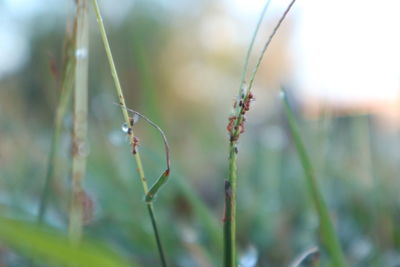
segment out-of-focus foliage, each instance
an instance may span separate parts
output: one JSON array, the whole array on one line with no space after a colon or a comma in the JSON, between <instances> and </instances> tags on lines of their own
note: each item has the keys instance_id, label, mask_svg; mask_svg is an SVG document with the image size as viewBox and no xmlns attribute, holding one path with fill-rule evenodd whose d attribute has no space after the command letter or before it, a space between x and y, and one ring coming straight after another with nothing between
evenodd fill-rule
<instances>
[{"instance_id":1,"label":"out-of-focus foliage","mask_svg":"<svg viewBox=\"0 0 400 267\"><path fill-rule=\"evenodd\" d=\"M122 19L111 15L105 19L111 45L129 107L144 113L162 127L169 139L172 156L171 178L154 201L161 234L170 266L220 266L221 260L223 197L223 182L227 174L228 139L226 129L227 121L239 81L241 64L254 22L248 25L248 33L241 42L226 44L226 49L218 49L220 42L200 38L210 27L205 24L223 13L223 5L213 1L194 2L195 7L169 5L161 1L138 1L130 5ZM394 266L400 263L398 222L400 214L398 195L399 182L397 178L400 155L398 130L386 131L369 114L339 117L327 112L317 119L311 120L302 117L301 108L297 104L296 109L302 133L346 256L350 266ZM248 114L246 130L239 145L238 240L243 266L253 266L251 262L257 261L259 266L287 266L297 255L319 244L317 218L307 193L302 170L289 134L281 105L276 96L276 85L269 76L281 68L260 71L254 92L256 100ZM89 141L88 168L84 187L94 204L94 216L84 229L85 236L112 247L127 259L132 259L145 266L156 266L159 262L143 195L126 137L121 130L122 118L115 101L113 86L102 44L92 15L89 60ZM46 171L53 121L60 90L49 69L49 61L53 55L59 67L65 27L71 19L61 16L47 23L45 16L31 20L30 37L30 54L24 68L0 79L0 200L7 216L31 220L36 214ZM66 231L70 185L71 115L69 111L64 121L60 152L57 157L56 174L46 223L59 231ZM153 182L164 169L164 149L159 134L140 121L133 127L140 140L140 149L149 183ZM30 258L19 252L7 242L1 242L1 259L9 266L23 266ZM280 62L280 53L270 53L265 62ZM33 245L36 239L34 231L28 230L32 236L24 241ZM115 1L103 1L105 9L111 11ZM15 229L21 225L8 223L9 229ZM274 46L272 51L282 51L282 47ZM322 252L322 263L327 256Z\"/></svg>"},{"instance_id":2,"label":"out-of-focus foliage","mask_svg":"<svg viewBox=\"0 0 400 267\"><path fill-rule=\"evenodd\" d=\"M84 241L79 244L73 244L66 236L49 229L47 229L24 222L2 218L0 220L0 232L1 240L11 247L16 249L23 254L35 258L57 264L66 264L76 266L112 266L116 267L133 266L137 266L133 262L129 262L108 249L97 244Z\"/></svg>"}]
</instances>

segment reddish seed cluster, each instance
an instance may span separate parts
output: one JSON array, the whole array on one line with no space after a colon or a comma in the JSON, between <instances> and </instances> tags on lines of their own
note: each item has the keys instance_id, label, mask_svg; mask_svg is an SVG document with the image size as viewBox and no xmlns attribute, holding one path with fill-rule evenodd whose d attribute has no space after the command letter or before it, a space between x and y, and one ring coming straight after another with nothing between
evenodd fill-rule
<instances>
[{"instance_id":1,"label":"reddish seed cluster","mask_svg":"<svg viewBox=\"0 0 400 267\"><path fill-rule=\"evenodd\" d=\"M133 137L132 150L132 154L136 154L137 152L137 147L139 144L139 138L135 136Z\"/></svg>"},{"instance_id":2,"label":"reddish seed cluster","mask_svg":"<svg viewBox=\"0 0 400 267\"><path fill-rule=\"evenodd\" d=\"M232 131L237 117L235 116L231 116L228 118L229 122L227 126L227 131L231 133Z\"/></svg>"},{"instance_id":3,"label":"reddish seed cluster","mask_svg":"<svg viewBox=\"0 0 400 267\"><path fill-rule=\"evenodd\" d=\"M237 140L239 137L239 135L243 133L245 129L244 128L245 117L239 118L235 117L237 116L232 116L230 117L229 118L229 122L227 126L227 130L230 134L230 139L232 142ZM235 125L237 119L240 119L240 122L238 126Z\"/></svg>"},{"instance_id":4,"label":"reddish seed cluster","mask_svg":"<svg viewBox=\"0 0 400 267\"><path fill-rule=\"evenodd\" d=\"M244 126L245 118L244 116L247 111L249 111L251 101L255 99L254 98L253 94L250 92L247 96L243 95L239 102L235 101L234 106L235 109L237 105L238 104L242 109L239 117L235 116L233 116L229 117L229 121L227 126L227 130L230 134L230 141L233 142L238 140L239 136L243 133L245 129ZM235 125L237 124L237 120L239 120L239 125Z\"/></svg>"},{"instance_id":5,"label":"reddish seed cluster","mask_svg":"<svg viewBox=\"0 0 400 267\"><path fill-rule=\"evenodd\" d=\"M247 98L244 100L243 105L242 114L244 115L248 110L249 112L250 106L250 104L253 99L254 101L254 97L252 93L250 92Z\"/></svg>"}]
</instances>

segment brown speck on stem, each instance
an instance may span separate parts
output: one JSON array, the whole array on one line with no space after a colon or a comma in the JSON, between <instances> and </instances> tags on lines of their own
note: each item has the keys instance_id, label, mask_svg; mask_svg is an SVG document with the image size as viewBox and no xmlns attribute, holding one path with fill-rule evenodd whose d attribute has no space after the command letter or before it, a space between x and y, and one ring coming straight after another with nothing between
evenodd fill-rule
<instances>
[{"instance_id":1,"label":"brown speck on stem","mask_svg":"<svg viewBox=\"0 0 400 267\"><path fill-rule=\"evenodd\" d=\"M226 198L231 198L232 196L232 190L231 183L227 180L225 180L224 189Z\"/></svg>"},{"instance_id":2,"label":"brown speck on stem","mask_svg":"<svg viewBox=\"0 0 400 267\"><path fill-rule=\"evenodd\" d=\"M137 153L137 147L139 144L139 138L135 136L133 137L132 148L132 153L135 154ZM129 128L130 130L132 129L130 128Z\"/></svg>"},{"instance_id":3,"label":"brown speck on stem","mask_svg":"<svg viewBox=\"0 0 400 267\"><path fill-rule=\"evenodd\" d=\"M78 143L76 139L73 139L71 150L71 153L73 157L78 155L79 151L79 147Z\"/></svg>"},{"instance_id":4,"label":"brown speck on stem","mask_svg":"<svg viewBox=\"0 0 400 267\"><path fill-rule=\"evenodd\" d=\"M230 221L230 217L227 216L229 216L227 213L227 205L230 205L232 196L232 190L231 183L227 180L225 180L224 183L224 188L225 202L224 211L223 213L224 215L222 220L225 224L229 219Z\"/></svg>"}]
</instances>

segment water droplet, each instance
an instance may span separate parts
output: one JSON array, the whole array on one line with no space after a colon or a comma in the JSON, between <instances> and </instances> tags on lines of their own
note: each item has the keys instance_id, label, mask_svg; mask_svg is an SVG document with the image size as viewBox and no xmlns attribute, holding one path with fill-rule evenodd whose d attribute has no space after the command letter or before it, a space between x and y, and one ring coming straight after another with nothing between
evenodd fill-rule
<instances>
[{"instance_id":1,"label":"water droplet","mask_svg":"<svg viewBox=\"0 0 400 267\"><path fill-rule=\"evenodd\" d=\"M281 90L279 94L279 97L282 99L286 98L285 97L285 92Z\"/></svg>"},{"instance_id":2,"label":"water droplet","mask_svg":"<svg viewBox=\"0 0 400 267\"><path fill-rule=\"evenodd\" d=\"M245 267L252 267L256 266L258 259L258 253L256 249L253 245L249 245L243 253L240 258L239 263L240 261L240 266Z\"/></svg>"},{"instance_id":3,"label":"water droplet","mask_svg":"<svg viewBox=\"0 0 400 267\"><path fill-rule=\"evenodd\" d=\"M122 131L127 134L129 132L129 128L127 124L125 123L123 123L121 127Z\"/></svg>"},{"instance_id":4,"label":"water droplet","mask_svg":"<svg viewBox=\"0 0 400 267\"><path fill-rule=\"evenodd\" d=\"M88 52L86 48L78 48L77 50L76 48L75 55L77 59L82 59L87 57Z\"/></svg>"}]
</instances>

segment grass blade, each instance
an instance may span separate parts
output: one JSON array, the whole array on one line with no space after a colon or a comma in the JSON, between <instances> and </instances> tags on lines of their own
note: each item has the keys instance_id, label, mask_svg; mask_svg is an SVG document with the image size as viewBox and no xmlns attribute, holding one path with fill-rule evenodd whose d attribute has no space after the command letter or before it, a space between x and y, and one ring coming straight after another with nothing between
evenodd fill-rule
<instances>
[{"instance_id":1,"label":"grass blade","mask_svg":"<svg viewBox=\"0 0 400 267\"><path fill-rule=\"evenodd\" d=\"M161 135L162 136L165 149L166 159L166 169L150 188L146 194L145 199L146 202L152 202L153 198L154 198L158 191L168 180L170 172L170 151L168 142L165 134L163 130L156 124L151 120L142 114L134 110L127 108L128 111L142 118L149 124L156 129ZM136 148L134 150L136 154Z\"/></svg>"},{"instance_id":2,"label":"grass blade","mask_svg":"<svg viewBox=\"0 0 400 267\"><path fill-rule=\"evenodd\" d=\"M99 29L101 36L106 52L115 86L116 91L121 109L124 119L126 125L131 125L131 118L129 117L128 110L126 106L125 100L118 76L111 50L106 32L101 14L100 9L98 5L97 0L93 0L93 4L95 11L97 19ZM161 263L163 267L167 266L159 232L152 202L146 203L151 221L156 241L160 259ZM133 151L133 155L136 162L138 174L145 194L149 192L147 181L145 175L144 170L139 151L135 149ZM129 133L131 147L136 148L136 143L135 136L133 132L132 127ZM167 158L168 162L169 158Z\"/></svg>"},{"instance_id":3,"label":"grass blade","mask_svg":"<svg viewBox=\"0 0 400 267\"><path fill-rule=\"evenodd\" d=\"M253 98L251 91L255 77L257 73L265 53L271 42L288 13L296 0L292 0L275 26L272 32L269 36L259 56L253 71L250 76L250 81L247 87L246 84L246 77L248 69L249 60L258 31L267 9L270 1L268 0L261 14L247 52L237 99L234 105L234 114L229 117L229 123L227 128L230 137L229 146L229 173L228 180L225 181L225 203L224 226L224 267L237 267L236 244L236 208L237 164L237 144L241 134L244 130L245 115L250 107L250 103Z\"/></svg>"},{"instance_id":4,"label":"grass blade","mask_svg":"<svg viewBox=\"0 0 400 267\"><path fill-rule=\"evenodd\" d=\"M123 258L104 246L93 242L83 241L78 245L71 243L67 237L57 232L53 229L46 228L42 226L40 227L32 223L28 223L0 217L0 237L2 241L9 246L30 257L40 258L51 263L72 266L108 266L117 267L138 266L138 265Z\"/></svg>"},{"instance_id":5,"label":"grass blade","mask_svg":"<svg viewBox=\"0 0 400 267\"><path fill-rule=\"evenodd\" d=\"M75 49L76 27L76 17L74 23L74 27L70 36L67 31L64 48L63 73L61 83L61 92L59 102L57 107L56 114L54 121L54 130L51 142L47 169L46 174L44 187L40 197L39 207L37 220L40 225L44 221L51 193L51 187L55 171L56 159L59 148L59 140L62 128L62 122L67 110L70 100L75 78Z\"/></svg>"},{"instance_id":6,"label":"grass blade","mask_svg":"<svg viewBox=\"0 0 400 267\"><path fill-rule=\"evenodd\" d=\"M169 174L170 172L168 168L155 182L151 187L147 193L145 197L145 201L148 202L152 202L158 191L167 181L169 177Z\"/></svg>"},{"instance_id":7,"label":"grass blade","mask_svg":"<svg viewBox=\"0 0 400 267\"><path fill-rule=\"evenodd\" d=\"M313 168L300 134L295 118L287 99L286 93L282 89L281 93L283 100L285 112L288 120L290 130L305 174L307 187L313 203L314 203L319 219L323 245L324 245L334 265L338 267L342 266L346 266L343 253L336 235L334 229L327 207L321 193L318 188L317 182Z\"/></svg>"},{"instance_id":8,"label":"grass blade","mask_svg":"<svg viewBox=\"0 0 400 267\"><path fill-rule=\"evenodd\" d=\"M75 52L76 63L75 74L74 107L74 122L72 142L72 190L69 220L69 233L72 240L77 241L81 238L82 233L83 217L82 196L85 195L82 183L86 172L87 142L87 122L88 88L88 36L89 32L88 21L88 5L87 0L80 0L76 2L77 4L77 24Z\"/></svg>"}]
</instances>

